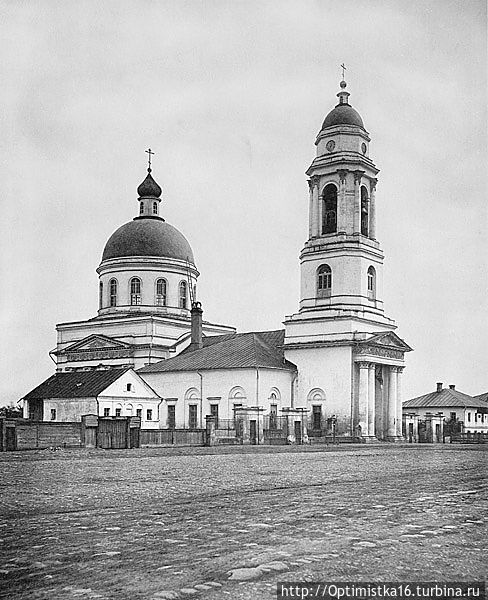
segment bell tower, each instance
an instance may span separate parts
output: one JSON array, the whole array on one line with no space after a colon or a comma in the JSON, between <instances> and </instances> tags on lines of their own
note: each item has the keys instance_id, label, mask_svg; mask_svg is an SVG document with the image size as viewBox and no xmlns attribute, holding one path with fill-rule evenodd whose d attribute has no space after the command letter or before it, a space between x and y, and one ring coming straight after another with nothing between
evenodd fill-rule
<instances>
[{"instance_id":1,"label":"bell tower","mask_svg":"<svg viewBox=\"0 0 488 600\"><path fill-rule=\"evenodd\" d=\"M307 171L309 190L309 217L308 238L300 254L300 299L298 312L285 318L285 357L298 366L295 394L296 405L304 407L314 416L313 427L320 423L334 423L336 433L363 441L378 439L393 441L401 439L402 429L400 380L404 364L404 354L412 349L394 333L396 323L383 312L383 254L376 232L376 190L379 170L370 157L370 137L359 114L350 104L346 81L340 81L339 101L327 115L315 140L316 156ZM319 427L323 436L329 425Z\"/></svg>"},{"instance_id":2,"label":"bell tower","mask_svg":"<svg viewBox=\"0 0 488 600\"><path fill-rule=\"evenodd\" d=\"M315 317L350 320L351 331L357 330L359 320L362 328L374 324L374 329L385 327L392 329L396 324L385 316L382 297L383 275L383 253L376 238L376 190L378 169L370 158L370 138L360 115L349 103L349 94L346 90L347 83L343 80L338 94L339 102L325 119L315 141L316 157L306 172L309 177L309 237L300 255L301 271L301 289L299 313L304 318Z\"/></svg>"}]
</instances>

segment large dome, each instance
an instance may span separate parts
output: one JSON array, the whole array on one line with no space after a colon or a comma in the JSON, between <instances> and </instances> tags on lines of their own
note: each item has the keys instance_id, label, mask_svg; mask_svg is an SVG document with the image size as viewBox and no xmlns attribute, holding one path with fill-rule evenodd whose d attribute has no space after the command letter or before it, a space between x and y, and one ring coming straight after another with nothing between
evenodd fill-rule
<instances>
[{"instance_id":1,"label":"large dome","mask_svg":"<svg viewBox=\"0 0 488 600\"><path fill-rule=\"evenodd\" d=\"M323 123L322 128L323 129L334 126L341 125L351 125L358 126L364 129L362 118L354 108L348 104L339 104L327 115Z\"/></svg>"},{"instance_id":2,"label":"large dome","mask_svg":"<svg viewBox=\"0 0 488 600\"><path fill-rule=\"evenodd\" d=\"M194 264L193 252L186 238L175 228L160 218L136 218L117 229L108 240L103 251L102 262L106 260L123 257L152 256L179 259Z\"/></svg>"}]
</instances>

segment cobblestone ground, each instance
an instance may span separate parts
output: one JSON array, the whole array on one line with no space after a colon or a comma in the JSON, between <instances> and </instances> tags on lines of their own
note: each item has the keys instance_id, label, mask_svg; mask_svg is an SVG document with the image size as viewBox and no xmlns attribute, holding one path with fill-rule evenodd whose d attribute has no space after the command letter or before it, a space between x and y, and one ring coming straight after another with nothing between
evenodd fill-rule
<instances>
[{"instance_id":1,"label":"cobblestone ground","mask_svg":"<svg viewBox=\"0 0 488 600\"><path fill-rule=\"evenodd\" d=\"M1 487L0 572L3 597L15 600L139 599L152 600L190 598L274 598L276 581L324 580L363 581L415 581L484 580L487 550L486 452L482 446L379 446L300 451L288 448L247 451L238 448L217 453L204 449L192 449L190 456L181 450L79 451L4 453L0 456Z\"/></svg>"}]
</instances>

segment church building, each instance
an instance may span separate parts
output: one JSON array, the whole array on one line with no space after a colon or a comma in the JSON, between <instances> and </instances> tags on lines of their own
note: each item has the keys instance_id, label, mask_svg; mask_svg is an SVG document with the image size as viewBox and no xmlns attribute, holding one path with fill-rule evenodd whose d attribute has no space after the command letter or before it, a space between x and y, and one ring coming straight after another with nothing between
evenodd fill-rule
<instances>
[{"instance_id":1,"label":"church building","mask_svg":"<svg viewBox=\"0 0 488 600\"><path fill-rule=\"evenodd\" d=\"M190 245L182 233L165 221L160 212L162 189L151 176L151 163L149 162L148 174L137 190L138 194L139 214L131 221L118 228L106 243L97 272L99 276L99 308L97 316L86 321L57 324L57 348L50 353L55 358L58 372L85 370L89 368L130 367L136 369L166 358L184 348L189 342L191 300L196 301L198 272ZM235 328L205 322L202 329L207 336L232 332Z\"/></svg>"},{"instance_id":2,"label":"church building","mask_svg":"<svg viewBox=\"0 0 488 600\"><path fill-rule=\"evenodd\" d=\"M58 324L58 344L54 354L58 373L113 368L134 368L160 399L157 412L158 428L204 428L206 416L213 416L217 423L235 421L236 415L251 428L261 421L271 428L278 418L290 419L296 434L323 435L333 430L334 435L366 441L378 440L393 441L402 439L401 379L405 353L412 349L397 335L395 322L385 314L382 297L384 256L376 235L376 191L378 170L370 156L370 137L358 112L350 105L345 81L341 81L338 104L328 113L315 140L316 156L308 170L309 202L308 238L299 256L301 272L300 301L297 312L285 318L283 330L237 333L233 327L205 322L196 289L198 274L190 245L184 236L160 216L161 189L152 177L150 161L147 177L138 188L139 216L118 229L107 242L99 268L99 314L88 321Z\"/></svg>"}]
</instances>

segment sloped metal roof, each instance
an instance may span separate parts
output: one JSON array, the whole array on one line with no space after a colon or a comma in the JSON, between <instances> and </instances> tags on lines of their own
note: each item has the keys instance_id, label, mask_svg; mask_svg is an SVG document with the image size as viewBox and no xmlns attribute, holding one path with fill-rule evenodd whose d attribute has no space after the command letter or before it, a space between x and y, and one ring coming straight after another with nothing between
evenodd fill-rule
<instances>
[{"instance_id":1,"label":"sloped metal roof","mask_svg":"<svg viewBox=\"0 0 488 600\"><path fill-rule=\"evenodd\" d=\"M474 396L472 397L474 398L480 400L484 402L488 405L488 392L487 392Z\"/></svg>"},{"instance_id":2,"label":"sloped metal roof","mask_svg":"<svg viewBox=\"0 0 488 600\"><path fill-rule=\"evenodd\" d=\"M403 408L422 408L435 407L439 408L444 407L455 407L478 408L487 408L487 403L481 400L468 395L456 390L450 388L446 388L439 392L435 391L428 394L411 399L403 402Z\"/></svg>"},{"instance_id":3,"label":"sloped metal roof","mask_svg":"<svg viewBox=\"0 0 488 600\"><path fill-rule=\"evenodd\" d=\"M96 397L110 385L130 369L130 367L101 370L83 371L76 372L56 373L31 391L23 398L26 400L56 398L65 398Z\"/></svg>"},{"instance_id":4,"label":"sloped metal roof","mask_svg":"<svg viewBox=\"0 0 488 600\"><path fill-rule=\"evenodd\" d=\"M284 330L253 332L238 334L227 334L220 336L211 336L203 339L204 346L202 349L191 351L187 349L178 356L149 365L137 371L142 374L147 373L182 371L208 370L263 367L264 368L276 368L296 371L296 366L285 359L283 350Z\"/></svg>"}]
</instances>

